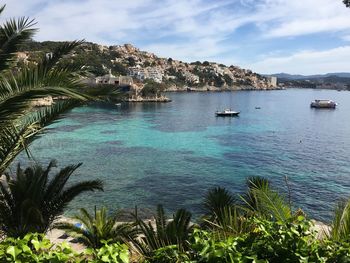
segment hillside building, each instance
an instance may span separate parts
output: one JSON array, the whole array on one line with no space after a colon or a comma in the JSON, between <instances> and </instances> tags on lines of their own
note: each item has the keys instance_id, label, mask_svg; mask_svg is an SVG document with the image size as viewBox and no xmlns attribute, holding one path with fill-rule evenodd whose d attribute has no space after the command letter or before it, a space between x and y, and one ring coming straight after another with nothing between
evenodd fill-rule
<instances>
[{"instance_id":1,"label":"hillside building","mask_svg":"<svg viewBox=\"0 0 350 263\"><path fill-rule=\"evenodd\" d=\"M141 81L143 81L147 79L152 79L156 82L161 83L163 78L164 73L163 69L162 69L158 67L150 67L142 68L138 66L134 67L129 67L129 71L128 75L137 79Z\"/></svg>"}]
</instances>

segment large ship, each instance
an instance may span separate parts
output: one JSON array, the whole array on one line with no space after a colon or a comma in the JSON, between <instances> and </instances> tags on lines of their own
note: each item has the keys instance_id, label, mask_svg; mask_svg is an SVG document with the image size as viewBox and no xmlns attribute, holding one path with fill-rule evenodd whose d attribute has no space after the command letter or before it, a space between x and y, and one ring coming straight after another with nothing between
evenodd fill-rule
<instances>
[{"instance_id":1,"label":"large ship","mask_svg":"<svg viewBox=\"0 0 350 263\"><path fill-rule=\"evenodd\" d=\"M334 108L332 109L336 108L337 104L337 103L331 100L325 100L317 99L313 101L312 101L310 105L311 108Z\"/></svg>"}]
</instances>

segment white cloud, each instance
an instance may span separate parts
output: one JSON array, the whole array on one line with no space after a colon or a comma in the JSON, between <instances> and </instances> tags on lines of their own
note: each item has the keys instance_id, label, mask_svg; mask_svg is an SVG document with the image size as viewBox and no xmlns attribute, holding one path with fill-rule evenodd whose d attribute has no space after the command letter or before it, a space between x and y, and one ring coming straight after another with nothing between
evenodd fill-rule
<instances>
[{"instance_id":1,"label":"white cloud","mask_svg":"<svg viewBox=\"0 0 350 263\"><path fill-rule=\"evenodd\" d=\"M350 22L350 10L344 6L341 0L221 0L214 1L202 0L98 0L7 0L6 16L19 16L28 15L36 18L40 30L36 36L36 40L64 40L83 39L104 44L110 44L133 43L142 49L151 51L157 54L187 61L196 60L208 60L234 64L238 56L243 64L252 61L251 54L255 54L259 57L273 53L272 47L268 50L269 43L284 54L294 53L298 55L303 54L295 52L297 48L312 49L312 53L317 53L318 47L313 43L304 43L303 47L282 46L277 47L273 45L275 39L280 40L287 39L291 37L305 36L317 33L330 34L338 40L342 39L349 42ZM238 28L255 25L257 29L247 42L255 44L248 47L240 43L240 37L237 33ZM299 65L288 61L288 66L278 65L277 71L294 71L295 68L300 69ZM307 58L311 59L309 70L316 64L317 58L311 58L305 55L303 63L308 64ZM340 56L338 62L339 68L347 62ZM260 66L259 72L264 72L264 67ZM298 61L292 54L291 61ZM266 60L272 63L277 63L276 59L272 61ZM265 47L261 48L260 43L264 43ZM259 65L260 61L254 64Z\"/></svg>"},{"instance_id":2,"label":"white cloud","mask_svg":"<svg viewBox=\"0 0 350 263\"><path fill-rule=\"evenodd\" d=\"M254 71L262 73L266 73L270 74L273 73L286 72L292 74L312 74L338 72L349 72L350 50L350 46L343 46L340 47L323 51L301 51L289 56L279 57L273 57L262 60L252 64L250 66Z\"/></svg>"}]
</instances>

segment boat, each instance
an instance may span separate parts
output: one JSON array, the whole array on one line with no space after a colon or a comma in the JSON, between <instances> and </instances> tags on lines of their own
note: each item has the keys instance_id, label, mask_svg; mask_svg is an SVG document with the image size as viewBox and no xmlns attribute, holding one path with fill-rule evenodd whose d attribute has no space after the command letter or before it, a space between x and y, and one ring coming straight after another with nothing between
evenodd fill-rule
<instances>
[{"instance_id":1,"label":"boat","mask_svg":"<svg viewBox=\"0 0 350 263\"><path fill-rule=\"evenodd\" d=\"M312 101L310 105L311 108L334 108L332 109L336 108L337 104L337 103L331 100L317 99L313 101Z\"/></svg>"},{"instance_id":2,"label":"boat","mask_svg":"<svg viewBox=\"0 0 350 263\"><path fill-rule=\"evenodd\" d=\"M225 109L222 111L216 111L215 114L217 116L223 116L221 117L230 116L238 116L240 112L233 111L230 109Z\"/></svg>"},{"instance_id":3,"label":"boat","mask_svg":"<svg viewBox=\"0 0 350 263\"><path fill-rule=\"evenodd\" d=\"M121 106L121 103L117 103L114 105L118 106Z\"/></svg>"}]
</instances>

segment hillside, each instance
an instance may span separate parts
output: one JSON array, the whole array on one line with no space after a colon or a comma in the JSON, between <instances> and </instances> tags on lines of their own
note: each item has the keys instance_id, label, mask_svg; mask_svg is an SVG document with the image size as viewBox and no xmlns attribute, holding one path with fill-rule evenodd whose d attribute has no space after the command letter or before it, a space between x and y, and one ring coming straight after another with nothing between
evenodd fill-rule
<instances>
[{"instance_id":1,"label":"hillside","mask_svg":"<svg viewBox=\"0 0 350 263\"><path fill-rule=\"evenodd\" d=\"M66 62L86 67L90 72L96 76L101 76L110 72L116 76L129 76L133 77L134 81L142 83L147 79L152 79L159 83L165 83L167 90L228 90L251 89L277 89L276 85L270 81L268 77L262 76L247 69L242 69L237 66L227 66L213 62L204 61L204 62L197 61L192 63L187 63L170 58L161 58L152 53L140 50L130 44L111 46L105 46L92 43L85 43L78 48L74 52L70 57L66 58ZM23 47L19 56L19 63L27 63L31 61L35 61L40 56L44 54L48 54L57 46L59 42L45 41L47 42L29 42Z\"/></svg>"}]
</instances>

